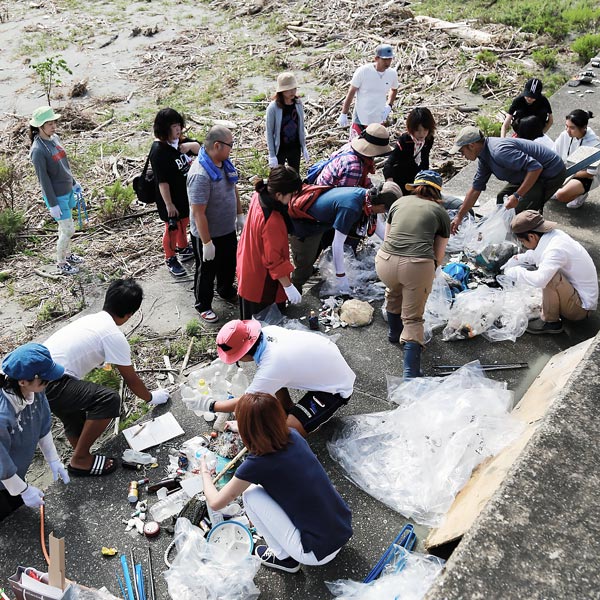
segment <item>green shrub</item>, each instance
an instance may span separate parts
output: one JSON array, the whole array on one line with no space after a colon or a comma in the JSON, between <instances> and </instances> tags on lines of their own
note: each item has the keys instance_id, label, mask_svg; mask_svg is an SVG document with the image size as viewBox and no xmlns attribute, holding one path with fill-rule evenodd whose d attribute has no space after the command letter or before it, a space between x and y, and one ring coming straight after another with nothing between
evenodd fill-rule
<instances>
[{"instance_id":1,"label":"green shrub","mask_svg":"<svg viewBox=\"0 0 600 600\"><path fill-rule=\"evenodd\" d=\"M9 208L14 210L15 202L19 189L18 189L22 180L22 176L17 161L9 161L0 157L0 210Z\"/></svg>"},{"instance_id":2,"label":"green shrub","mask_svg":"<svg viewBox=\"0 0 600 600\"><path fill-rule=\"evenodd\" d=\"M571 49L579 55L579 59L582 64L587 63L590 59L594 57L600 48L600 34L586 34L574 41L571 46Z\"/></svg>"},{"instance_id":3,"label":"green shrub","mask_svg":"<svg viewBox=\"0 0 600 600\"><path fill-rule=\"evenodd\" d=\"M197 337L205 330L201 324L197 318L193 318L186 324L185 329L185 334L189 337Z\"/></svg>"},{"instance_id":4,"label":"green shrub","mask_svg":"<svg viewBox=\"0 0 600 600\"><path fill-rule=\"evenodd\" d=\"M117 180L114 184L109 185L104 188L104 198L100 206L99 210L101 217L106 220L123 216L127 213L135 197L135 192L131 186L123 186L121 181Z\"/></svg>"},{"instance_id":5,"label":"green shrub","mask_svg":"<svg viewBox=\"0 0 600 600\"><path fill-rule=\"evenodd\" d=\"M557 51L558 50L546 47L545 47L532 51L532 57L535 62L542 67L548 69L554 69L557 64Z\"/></svg>"},{"instance_id":6,"label":"green shrub","mask_svg":"<svg viewBox=\"0 0 600 600\"><path fill-rule=\"evenodd\" d=\"M470 84L469 89L472 93L476 93L480 92L483 88L487 87L492 88L498 86L500 81L499 76L495 73L491 73L485 74L477 73Z\"/></svg>"},{"instance_id":7,"label":"green shrub","mask_svg":"<svg viewBox=\"0 0 600 600\"><path fill-rule=\"evenodd\" d=\"M475 57L477 61L488 65L493 67L497 63L498 59L497 55L493 51L489 50L482 50Z\"/></svg>"},{"instance_id":8,"label":"green shrub","mask_svg":"<svg viewBox=\"0 0 600 600\"><path fill-rule=\"evenodd\" d=\"M22 230L24 222L24 217L21 212L10 209L3 210L0 210L0 258L6 257L12 253L16 246L18 233Z\"/></svg>"},{"instance_id":9,"label":"green shrub","mask_svg":"<svg viewBox=\"0 0 600 600\"><path fill-rule=\"evenodd\" d=\"M499 137L501 130L501 122L498 120L490 116L481 115L476 118L476 123L480 130L488 137Z\"/></svg>"},{"instance_id":10,"label":"green shrub","mask_svg":"<svg viewBox=\"0 0 600 600\"><path fill-rule=\"evenodd\" d=\"M119 391L120 389L121 378L119 372L111 367L110 369L98 368L94 369L84 377L84 380L92 382Z\"/></svg>"}]
</instances>

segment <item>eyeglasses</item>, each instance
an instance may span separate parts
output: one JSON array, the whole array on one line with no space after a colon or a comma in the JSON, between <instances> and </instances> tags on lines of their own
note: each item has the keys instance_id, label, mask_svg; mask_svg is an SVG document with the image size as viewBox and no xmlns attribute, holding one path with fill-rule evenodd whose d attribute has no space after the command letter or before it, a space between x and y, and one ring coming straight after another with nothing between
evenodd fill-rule
<instances>
[{"instance_id":1,"label":"eyeglasses","mask_svg":"<svg viewBox=\"0 0 600 600\"><path fill-rule=\"evenodd\" d=\"M233 148L234 144L232 140L232 143L228 143L224 141L218 140L217 140L218 142L227 146L231 148Z\"/></svg>"},{"instance_id":2,"label":"eyeglasses","mask_svg":"<svg viewBox=\"0 0 600 600\"><path fill-rule=\"evenodd\" d=\"M36 375L35 378L36 379L38 380L39 384L44 385L48 385L49 381L50 380L43 379Z\"/></svg>"}]
</instances>

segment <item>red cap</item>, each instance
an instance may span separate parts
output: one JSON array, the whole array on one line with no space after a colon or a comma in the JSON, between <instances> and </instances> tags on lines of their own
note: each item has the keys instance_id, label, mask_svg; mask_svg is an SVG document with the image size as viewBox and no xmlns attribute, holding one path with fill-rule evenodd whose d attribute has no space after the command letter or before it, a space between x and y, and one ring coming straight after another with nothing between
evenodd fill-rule
<instances>
[{"instance_id":1,"label":"red cap","mask_svg":"<svg viewBox=\"0 0 600 600\"><path fill-rule=\"evenodd\" d=\"M253 319L251 320L233 320L224 325L218 333L216 340L218 356L224 363L229 364L234 363L247 354L248 352L257 341L261 331L261 325L259 321Z\"/></svg>"}]
</instances>

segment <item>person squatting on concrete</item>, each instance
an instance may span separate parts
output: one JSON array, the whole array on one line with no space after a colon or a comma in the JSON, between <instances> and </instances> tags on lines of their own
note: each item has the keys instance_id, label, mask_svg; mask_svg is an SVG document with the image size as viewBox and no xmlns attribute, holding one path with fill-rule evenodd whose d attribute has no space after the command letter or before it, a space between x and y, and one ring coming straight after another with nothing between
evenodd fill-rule
<instances>
[{"instance_id":1,"label":"person squatting on concrete","mask_svg":"<svg viewBox=\"0 0 600 600\"><path fill-rule=\"evenodd\" d=\"M110 421L120 415L121 400L118 391L84 380L85 376L95 368L108 364L115 366L132 392L152 406L166 403L169 397L167 390L161 389L150 392L133 367L131 359L131 349L127 339L119 327L127 322L140 307L143 296L142 288L132 279L112 281L107 290L102 311L81 317L62 328L48 338L45 343L53 358L65 367L65 375L48 385L46 392L51 410L64 423L65 433L74 451L67 469L73 476L97 476L109 474L117 468L116 461L101 455L91 455L90 448L107 427Z\"/></svg>"},{"instance_id":2,"label":"person squatting on concrete","mask_svg":"<svg viewBox=\"0 0 600 600\"><path fill-rule=\"evenodd\" d=\"M322 239L325 233L333 229L332 256L336 275L335 286L338 294L350 294L350 286L345 267L344 244L350 234L360 238L376 233L383 239L384 227L377 217L387 211L395 200L403 196L400 187L392 182L385 182L381 187L368 190L360 188L337 187L322 193L306 211L309 218L292 218L294 229L294 235L290 236L290 241L295 269L292 275L292 282L299 291L313 273L313 266L323 248ZM291 216L296 215L294 204L297 197L293 197L292 202Z\"/></svg>"},{"instance_id":3,"label":"person squatting on concrete","mask_svg":"<svg viewBox=\"0 0 600 600\"><path fill-rule=\"evenodd\" d=\"M403 375L405 380L418 377L420 373L421 354L424 343L424 321L423 316L427 299L431 291L437 265L442 263L450 233L450 218L442 205L443 201L441 196L442 178L437 172L428 170L418 173L413 183L406 186L413 194L399 199L392 204L388 214L384 243L377 253L375 263L377 275L386 286L386 304L388 328L388 338L391 343L401 342L404 346L404 362Z\"/></svg>"},{"instance_id":4,"label":"person squatting on concrete","mask_svg":"<svg viewBox=\"0 0 600 600\"><path fill-rule=\"evenodd\" d=\"M530 116L534 116L539 119L542 126L542 134L547 132L553 124L553 118L551 106L548 99L542 94L543 84L538 78L531 78L526 82L523 92L513 99L501 128L500 137L505 137L511 124L515 132L518 132L520 121L524 118Z\"/></svg>"},{"instance_id":5,"label":"person squatting on concrete","mask_svg":"<svg viewBox=\"0 0 600 600\"><path fill-rule=\"evenodd\" d=\"M543 289L541 318L529 322L527 332L534 334L548 334L561 333L563 329L562 317L568 320L576 321L586 319L590 312L597 308L598 296L598 281L596 268L591 257L582 245L564 232L556 228L557 223L545 220L537 211L528 210L516 215L511 223L511 229L526 249L525 253L514 256L502 267L506 276L520 282ZM528 270L533 264L537 270Z\"/></svg>"},{"instance_id":6,"label":"person squatting on concrete","mask_svg":"<svg viewBox=\"0 0 600 600\"><path fill-rule=\"evenodd\" d=\"M383 174L386 181L393 181L400 186L404 196L410 193L406 186L414 181L415 177L419 171L429 170L429 158L431 149L433 145L436 126L435 120L430 110L424 107L417 107L410 111L406 120L406 130L394 144L392 153L387 158L383 168Z\"/></svg>"},{"instance_id":7,"label":"person squatting on concrete","mask_svg":"<svg viewBox=\"0 0 600 600\"><path fill-rule=\"evenodd\" d=\"M62 115L55 113L50 106L42 106L35 110L29 123L29 134L31 142L30 157L40 184L44 201L52 217L57 222L58 228L57 255L57 270L62 274L70 276L79 272L78 265L84 262L83 258L71 252L71 239L75 230L71 212L76 205L75 194L82 193L81 185L73 178L66 153L56 133L56 122Z\"/></svg>"},{"instance_id":8,"label":"person squatting on concrete","mask_svg":"<svg viewBox=\"0 0 600 600\"><path fill-rule=\"evenodd\" d=\"M236 269L237 235L243 229L245 218L243 214L237 187L238 173L229 158L234 143L231 131L223 126L217 125L212 127L208 132L197 159L191 166L187 179L187 188L192 218L190 224L195 261L194 289L195 293L195 307L203 320L209 323L218 322L218 317L212 309L215 280L218 295L228 302L238 297L234 284Z\"/></svg>"},{"instance_id":9,"label":"person squatting on concrete","mask_svg":"<svg viewBox=\"0 0 600 600\"><path fill-rule=\"evenodd\" d=\"M469 161L478 160L477 172L456 217L452 222L452 233L456 233L462 220L475 203L486 186L492 174L499 179L509 183L497 194L497 204L504 204L507 209L514 208L517 213L531 208L542 213L544 205L564 181L566 169L564 163L556 153L543 146L532 141L518 138L487 138L477 127L467 126L460 131L450 152L455 153L459 152ZM505 203L504 196L509 196Z\"/></svg>"},{"instance_id":10,"label":"person squatting on concrete","mask_svg":"<svg viewBox=\"0 0 600 600\"><path fill-rule=\"evenodd\" d=\"M392 46L385 44L381 44L376 49L374 61L358 68L354 73L338 119L338 126L347 127L349 123L348 115L354 96L356 98L350 131L350 139L361 134L368 125L375 123L383 123L390 117L393 105L397 95L398 83L398 75L396 69L392 69L391 65L394 55Z\"/></svg>"},{"instance_id":11,"label":"person squatting on concrete","mask_svg":"<svg viewBox=\"0 0 600 600\"><path fill-rule=\"evenodd\" d=\"M237 257L237 273L240 317L247 320L274 302L282 306L286 300L293 304L301 302L301 294L291 282L290 278L294 268L290 260L288 234L293 231L293 226L287 212L287 207L292 195L303 186L300 177L293 167L283 165L272 168L266 183L262 180L257 183L250 204L247 220L239 241Z\"/></svg>"},{"instance_id":12,"label":"person squatting on concrete","mask_svg":"<svg viewBox=\"0 0 600 600\"><path fill-rule=\"evenodd\" d=\"M47 348L37 343L29 343L19 347L4 358L0 375L0 522L23 504L36 509L44 504L44 493L38 488L25 482L26 474L32 462L36 448L39 447L52 472L55 482L60 477L65 484L69 483L69 477L56 449L51 431L51 413L44 391L49 381L57 380L64 374L64 368L54 362Z\"/></svg>"},{"instance_id":13,"label":"person squatting on concrete","mask_svg":"<svg viewBox=\"0 0 600 600\"><path fill-rule=\"evenodd\" d=\"M190 209L188 200L186 182L191 163L200 151L200 144L196 141L181 135L185 124L183 117L172 108L163 108L157 114L154 121L153 130L155 138L149 154L149 158L158 188L156 205L160 219L165 223L162 242L167 268L174 277L186 276L186 272L180 263L192 260L194 256L192 247L188 244L187 231Z\"/></svg>"},{"instance_id":14,"label":"person squatting on concrete","mask_svg":"<svg viewBox=\"0 0 600 600\"><path fill-rule=\"evenodd\" d=\"M215 487L203 457L201 463L201 469L207 503L214 510L222 509L241 494L247 515L267 544L256 546L255 553L265 566L293 573L297 572L303 564L312 566L323 565L333 560L352 535L351 511L333 485L321 464L306 442L286 420L286 415L280 402L270 394L255 392L242 395L236 406L236 415L240 436L249 453L231 480L218 492Z\"/></svg>"},{"instance_id":15,"label":"person squatting on concrete","mask_svg":"<svg viewBox=\"0 0 600 600\"><path fill-rule=\"evenodd\" d=\"M268 160L268 167L272 168L286 163L299 172L301 154L307 164L310 158L306 142L306 134L304 120L304 108L301 100L297 95L297 80L292 72L283 72L277 78L277 85L276 92L266 111L266 138L269 155Z\"/></svg>"},{"instance_id":16,"label":"person squatting on concrete","mask_svg":"<svg viewBox=\"0 0 600 600\"><path fill-rule=\"evenodd\" d=\"M566 116L565 130L558 137L554 143L554 151L566 162L569 156L580 147L587 147L600 148L600 140L591 127L588 126L589 120L594 115L589 111L575 109ZM581 207L587 199L590 190L597 187L599 182L597 162L584 169L579 171L569 178L560 189L556 191L550 199L563 203L567 203L567 208L573 209Z\"/></svg>"},{"instance_id":17,"label":"person squatting on concrete","mask_svg":"<svg viewBox=\"0 0 600 600\"><path fill-rule=\"evenodd\" d=\"M318 428L332 417L336 410L348 402L352 394L355 375L346 362L335 344L325 337L306 331L289 330L276 326L262 326L258 320L233 320L223 326L216 337L218 357L226 364L254 361L258 367L255 375L247 390L248 393L263 393L275 395L288 415L287 420L288 426L294 428L304 436ZM226 413L236 411L237 399L214 402L208 397L205 404L200 410ZM301 400L294 404L287 388L307 391Z\"/></svg>"}]
</instances>

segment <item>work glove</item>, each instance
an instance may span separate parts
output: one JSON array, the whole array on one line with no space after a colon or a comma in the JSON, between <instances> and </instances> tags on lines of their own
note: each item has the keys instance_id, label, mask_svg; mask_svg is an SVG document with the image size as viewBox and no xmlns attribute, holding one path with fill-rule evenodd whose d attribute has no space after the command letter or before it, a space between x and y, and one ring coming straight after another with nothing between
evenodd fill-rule
<instances>
[{"instance_id":1,"label":"work glove","mask_svg":"<svg viewBox=\"0 0 600 600\"><path fill-rule=\"evenodd\" d=\"M59 477L66 484L70 483L70 478L66 469L63 463L58 459L47 462L52 472L54 481L58 481Z\"/></svg>"},{"instance_id":2,"label":"work glove","mask_svg":"<svg viewBox=\"0 0 600 600\"><path fill-rule=\"evenodd\" d=\"M386 121L390 116L392 113L392 107L388 104L387 104L382 111L382 116L381 121L382 123Z\"/></svg>"},{"instance_id":3,"label":"work glove","mask_svg":"<svg viewBox=\"0 0 600 600\"><path fill-rule=\"evenodd\" d=\"M202 260L205 261L209 261L214 260L215 256L215 247L212 241L212 240L205 244L203 242L203 253Z\"/></svg>"},{"instance_id":4,"label":"work glove","mask_svg":"<svg viewBox=\"0 0 600 600\"><path fill-rule=\"evenodd\" d=\"M151 400L147 403L151 406L156 406L164 404L169 400L169 392L164 389L160 388L151 392Z\"/></svg>"},{"instance_id":5,"label":"work glove","mask_svg":"<svg viewBox=\"0 0 600 600\"><path fill-rule=\"evenodd\" d=\"M344 113L342 113L338 118L337 124L341 127L347 127L349 124L348 115Z\"/></svg>"},{"instance_id":6,"label":"work glove","mask_svg":"<svg viewBox=\"0 0 600 600\"><path fill-rule=\"evenodd\" d=\"M309 153L307 149L308 148L303 148L302 152L303 154L304 161L307 163L309 163L310 157Z\"/></svg>"},{"instance_id":7,"label":"work glove","mask_svg":"<svg viewBox=\"0 0 600 600\"><path fill-rule=\"evenodd\" d=\"M241 214L237 214L236 219L236 230L237 234L241 234L242 231L246 221L246 217L245 215L240 213Z\"/></svg>"},{"instance_id":8,"label":"work glove","mask_svg":"<svg viewBox=\"0 0 600 600\"><path fill-rule=\"evenodd\" d=\"M59 220L61 216L61 209L59 205L55 205L57 206L53 206L49 207L49 211L51 215L55 220Z\"/></svg>"},{"instance_id":9,"label":"work glove","mask_svg":"<svg viewBox=\"0 0 600 600\"><path fill-rule=\"evenodd\" d=\"M20 494L22 498L25 505L32 508L39 508L45 504L43 499L44 493L38 488L29 484L23 493Z\"/></svg>"},{"instance_id":10,"label":"work glove","mask_svg":"<svg viewBox=\"0 0 600 600\"><path fill-rule=\"evenodd\" d=\"M190 398L182 398L182 400L189 410L206 413L210 411L210 407L214 400L209 394L197 394Z\"/></svg>"},{"instance_id":11,"label":"work glove","mask_svg":"<svg viewBox=\"0 0 600 600\"><path fill-rule=\"evenodd\" d=\"M521 267L512 266L504 270L504 275L508 278L514 280L512 281L517 281L518 279L518 274L521 269Z\"/></svg>"},{"instance_id":12,"label":"work glove","mask_svg":"<svg viewBox=\"0 0 600 600\"><path fill-rule=\"evenodd\" d=\"M506 270L520 265L520 261L518 260L518 256L512 256L507 262L503 264L500 268L502 271L506 271Z\"/></svg>"},{"instance_id":13,"label":"work glove","mask_svg":"<svg viewBox=\"0 0 600 600\"><path fill-rule=\"evenodd\" d=\"M302 298L301 294L296 287L292 283L288 286L283 288L290 303L292 304L296 304L300 303Z\"/></svg>"},{"instance_id":14,"label":"work glove","mask_svg":"<svg viewBox=\"0 0 600 600\"><path fill-rule=\"evenodd\" d=\"M335 281L336 289L337 294L342 295L351 295L351 291L349 281L346 275L340 277L336 277Z\"/></svg>"},{"instance_id":15,"label":"work glove","mask_svg":"<svg viewBox=\"0 0 600 600\"><path fill-rule=\"evenodd\" d=\"M77 182L76 182L73 187L73 193L76 195L83 194L83 190L81 185Z\"/></svg>"},{"instance_id":16,"label":"work glove","mask_svg":"<svg viewBox=\"0 0 600 600\"><path fill-rule=\"evenodd\" d=\"M269 156L268 160L268 164L269 168L273 168L278 166L279 163L277 157L275 156Z\"/></svg>"}]
</instances>

